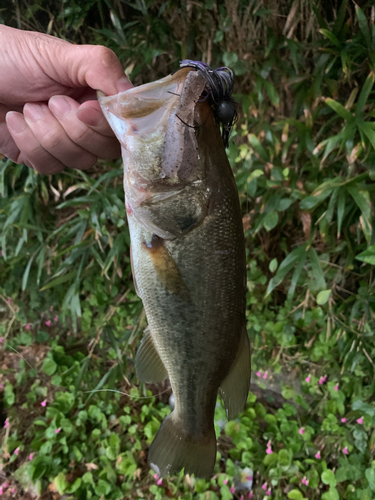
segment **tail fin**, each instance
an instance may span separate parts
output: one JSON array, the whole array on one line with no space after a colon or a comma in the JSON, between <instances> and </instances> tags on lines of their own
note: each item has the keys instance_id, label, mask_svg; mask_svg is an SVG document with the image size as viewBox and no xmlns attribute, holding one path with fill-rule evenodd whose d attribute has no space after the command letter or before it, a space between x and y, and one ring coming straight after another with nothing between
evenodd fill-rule
<instances>
[{"instance_id":1,"label":"tail fin","mask_svg":"<svg viewBox=\"0 0 375 500\"><path fill-rule=\"evenodd\" d=\"M198 477L209 477L212 475L216 458L216 438L213 426L211 434L202 438L198 441L185 433L180 421L177 421L175 412L173 412L165 418L149 450L149 464L161 477L178 472L183 468L185 473L194 474Z\"/></svg>"}]
</instances>

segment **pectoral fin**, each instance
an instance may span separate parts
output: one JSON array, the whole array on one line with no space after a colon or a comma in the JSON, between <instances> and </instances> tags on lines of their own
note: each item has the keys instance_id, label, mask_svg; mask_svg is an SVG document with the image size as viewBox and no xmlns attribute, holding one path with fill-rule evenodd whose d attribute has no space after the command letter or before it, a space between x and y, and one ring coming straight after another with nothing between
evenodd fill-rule
<instances>
[{"instance_id":1,"label":"pectoral fin","mask_svg":"<svg viewBox=\"0 0 375 500\"><path fill-rule=\"evenodd\" d=\"M244 328L242 332L238 351L235 359L227 376L223 381L219 390L224 402L228 418L231 419L244 409L246 403L250 385L251 366L250 363L250 344L246 328Z\"/></svg>"},{"instance_id":2,"label":"pectoral fin","mask_svg":"<svg viewBox=\"0 0 375 500\"><path fill-rule=\"evenodd\" d=\"M151 335L149 327L147 327L144 332L144 336L137 352L135 361L137 377L145 383L155 383L164 381L168 376L167 371L157 351Z\"/></svg>"}]
</instances>

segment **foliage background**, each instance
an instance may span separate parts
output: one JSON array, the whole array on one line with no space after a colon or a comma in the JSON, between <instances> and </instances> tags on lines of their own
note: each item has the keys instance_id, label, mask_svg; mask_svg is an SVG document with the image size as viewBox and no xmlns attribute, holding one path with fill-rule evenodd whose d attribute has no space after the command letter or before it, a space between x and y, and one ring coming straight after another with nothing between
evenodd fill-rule
<instances>
[{"instance_id":1,"label":"foliage background","mask_svg":"<svg viewBox=\"0 0 375 500\"><path fill-rule=\"evenodd\" d=\"M248 258L248 330L253 346L253 383L246 410L238 419L227 423L219 402L215 421L219 445L215 476L208 481L182 476L157 482L147 468L147 449L163 417L170 411L168 384L145 387L135 378L132 359L146 320L132 284L120 162L99 162L91 172L67 171L57 176L41 176L4 158L0 163L0 306L2 423L1 490L5 498L51 498L92 499L148 498L215 499L222 498L361 499L375 499L374 294L375 234L374 230L375 126L375 8L371 2L288 0L213 1L97 0L52 2L23 0L6 3L0 10L0 21L15 27L46 32L76 43L99 43L113 48L135 84L157 79L176 69L181 58L203 60L216 67L224 64L233 68L240 117L228 153L237 181L242 206Z\"/></svg>"}]
</instances>

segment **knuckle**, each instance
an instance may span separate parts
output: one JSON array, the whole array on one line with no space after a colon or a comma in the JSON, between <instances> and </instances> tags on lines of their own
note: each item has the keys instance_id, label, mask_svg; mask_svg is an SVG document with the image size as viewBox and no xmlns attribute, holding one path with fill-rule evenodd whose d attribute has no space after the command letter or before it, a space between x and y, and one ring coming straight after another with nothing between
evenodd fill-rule
<instances>
[{"instance_id":1,"label":"knuckle","mask_svg":"<svg viewBox=\"0 0 375 500\"><path fill-rule=\"evenodd\" d=\"M105 66L112 66L113 64L117 62L117 57L115 53L110 49L104 46L99 45L93 47L94 54L93 55Z\"/></svg>"}]
</instances>

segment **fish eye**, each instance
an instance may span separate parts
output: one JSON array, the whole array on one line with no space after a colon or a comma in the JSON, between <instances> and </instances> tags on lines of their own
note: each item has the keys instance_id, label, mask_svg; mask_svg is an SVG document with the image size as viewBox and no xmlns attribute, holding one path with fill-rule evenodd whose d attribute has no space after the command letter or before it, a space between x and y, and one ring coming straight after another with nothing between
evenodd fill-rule
<instances>
[{"instance_id":1,"label":"fish eye","mask_svg":"<svg viewBox=\"0 0 375 500\"><path fill-rule=\"evenodd\" d=\"M235 116L236 112L235 104L229 101L221 101L217 107L215 111L217 119L222 123L225 124L230 124L233 120Z\"/></svg>"}]
</instances>

